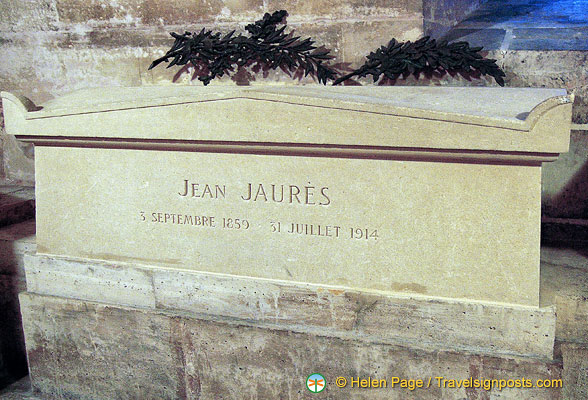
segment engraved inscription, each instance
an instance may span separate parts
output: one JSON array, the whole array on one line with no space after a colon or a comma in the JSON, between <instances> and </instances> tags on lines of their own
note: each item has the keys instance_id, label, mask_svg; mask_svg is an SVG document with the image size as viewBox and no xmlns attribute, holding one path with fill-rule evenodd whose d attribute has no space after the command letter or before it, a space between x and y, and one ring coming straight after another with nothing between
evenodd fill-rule
<instances>
[{"instance_id":1,"label":"engraved inscription","mask_svg":"<svg viewBox=\"0 0 588 400\"><path fill-rule=\"evenodd\" d=\"M362 227L344 226L333 221L298 221L283 223L275 219L263 221L253 221L238 215L205 215L192 211L185 213L157 211L153 212L139 211L140 220L147 223L159 224L186 225L235 231L266 232L269 226L269 233L286 235L291 238L298 237L309 237L374 241L379 239L378 230L372 227ZM240 201L259 204L272 203L294 204L314 206L327 206L332 203L328 186L316 186L307 181L307 185L287 184L247 183L243 186L235 188L216 183L203 183L188 179L184 179L176 196L187 198Z\"/></svg>"},{"instance_id":2,"label":"engraved inscription","mask_svg":"<svg viewBox=\"0 0 588 400\"><path fill-rule=\"evenodd\" d=\"M307 185L285 184L281 184L247 183L246 187L240 190L238 188L234 191L241 193L239 197L242 201L264 203L268 202L292 204L327 206L331 204L331 199L329 193L329 188L325 186L320 187L314 186L309 181ZM181 189L176 193L181 197L208 199L225 199L227 195L227 187L223 184L212 184L193 182L188 179L184 179L181 185Z\"/></svg>"},{"instance_id":3,"label":"engraved inscription","mask_svg":"<svg viewBox=\"0 0 588 400\"><path fill-rule=\"evenodd\" d=\"M248 183L245 195L241 195L241 199L245 201L250 201L257 202L257 201L282 203L312 205L328 206L331 202L328 193L328 187L316 187L309 184L304 186L292 185L277 185L273 184L269 185Z\"/></svg>"},{"instance_id":4,"label":"engraved inscription","mask_svg":"<svg viewBox=\"0 0 588 400\"><path fill-rule=\"evenodd\" d=\"M202 198L219 199L224 199L226 195L226 186L217 184L213 185L197 183L193 183L186 179L184 182L182 190L178 194L179 196L186 197Z\"/></svg>"},{"instance_id":5,"label":"engraved inscription","mask_svg":"<svg viewBox=\"0 0 588 400\"><path fill-rule=\"evenodd\" d=\"M285 225L285 229L283 229L281 221L270 221L270 229L271 233L283 233L295 235L306 236L341 238L345 236L344 231L350 232L347 238L354 239L377 240L379 237L377 229L367 228L353 228L355 227L344 228L338 225L315 224L303 223L290 223Z\"/></svg>"},{"instance_id":6,"label":"engraved inscription","mask_svg":"<svg viewBox=\"0 0 588 400\"><path fill-rule=\"evenodd\" d=\"M199 215L159 212L153 212L149 214L143 211L139 211L141 221L152 223L180 225L190 225L194 226L216 228L218 227L226 229L246 230L250 228L250 224L248 219L227 217L218 218L217 216ZM145 216L150 214L150 219Z\"/></svg>"},{"instance_id":7,"label":"engraved inscription","mask_svg":"<svg viewBox=\"0 0 588 400\"><path fill-rule=\"evenodd\" d=\"M291 223L288 229L287 233L303 235L315 236L334 237L339 237L339 233L341 228L340 226L336 226L315 224L307 224Z\"/></svg>"},{"instance_id":8,"label":"engraved inscription","mask_svg":"<svg viewBox=\"0 0 588 400\"><path fill-rule=\"evenodd\" d=\"M223 218L223 228L230 229L237 229L237 230L241 229L245 230L249 229L250 225L248 220L244 219L234 218Z\"/></svg>"},{"instance_id":9,"label":"engraved inscription","mask_svg":"<svg viewBox=\"0 0 588 400\"><path fill-rule=\"evenodd\" d=\"M216 227L216 222L214 216L209 216L193 215L170 213L157 212L153 212L151 215L151 221L149 222L156 223L186 225L201 226Z\"/></svg>"},{"instance_id":10,"label":"engraved inscription","mask_svg":"<svg viewBox=\"0 0 588 400\"><path fill-rule=\"evenodd\" d=\"M363 239L367 240L372 239L377 240L378 238L378 232L376 229L364 228L350 228L350 238L355 239Z\"/></svg>"}]
</instances>

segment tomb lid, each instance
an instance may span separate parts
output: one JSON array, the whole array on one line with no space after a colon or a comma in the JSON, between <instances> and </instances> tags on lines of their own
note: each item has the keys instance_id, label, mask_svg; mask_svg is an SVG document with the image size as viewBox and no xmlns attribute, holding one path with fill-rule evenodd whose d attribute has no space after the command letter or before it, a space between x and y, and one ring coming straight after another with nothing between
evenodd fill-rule
<instances>
[{"instance_id":1,"label":"tomb lid","mask_svg":"<svg viewBox=\"0 0 588 400\"><path fill-rule=\"evenodd\" d=\"M317 100L324 100L324 107L332 107L337 103L345 109L380 112L392 115L411 115L411 110L420 110L430 112L432 116L442 120L461 120L460 116L470 117L484 117L501 121L515 122L515 126L524 121L534 107L552 97L567 95L564 89L454 87L394 87L289 86L268 86L245 88L226 86L211 86L205 87L195 86L118 87L85 89L69 93L49 101L37 110L27 114L26 118L31 119L138 108L239 98L272 99L294 97L298 100L297 104L315 105Z\"/></svg>"},{"instance_id":2,"label":"tomb lid","mask_svg":"<svg viewBox=\"0 0 588 400\"><path fill-rule=\"evenodd\" d=\"M264 85L245 87L212 85L206 86L149 86L129 88L120 87L88 89L60 96L38 107L28 100L3 92L8 133L33 142L40 136L58 138L89 138L283 143L434 148L506 151L527 151L553 153L567 151L571 118L571 100L564 89L463 87L385 87L369 86L355 87Z\"/></svg>"}]
</instances>

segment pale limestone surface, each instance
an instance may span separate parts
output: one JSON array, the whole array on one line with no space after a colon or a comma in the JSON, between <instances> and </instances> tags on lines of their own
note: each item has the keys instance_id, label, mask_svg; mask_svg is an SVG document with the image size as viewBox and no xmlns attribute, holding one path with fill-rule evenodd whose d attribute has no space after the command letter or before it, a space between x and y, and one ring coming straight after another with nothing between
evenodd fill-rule
<instances>
[{"instance_id":1,"label":"pale limestone surface","mask_svg":"<svg viewBox=\"0 0 588 400\"><path fill-rule=\"evenodd\" d=\"M259 327L363 341L408 346L416 349L454 351L481 354L552 358L556 326L555 307L540 308L487 303L444 300L423 296L389 295L315 285L255 279L221 274L185 271L124 262L101 262L30 254L26 256L27 291L31 293L156 310L182 312L209 318L224 318L252 323Z\"/></svg>"},{"instance_id":2,"label":"pale limestone surface","mask_svg":"<svg viewBox=\"0 0 588 400\"><path fill-rule=\"evenodd\" d=\"M221 86L197 87L154 87L120 88L80 91L49 102L40 109L29 101L3 92L7 132L25 140L38 136L56 140L60 137L119 139L155 139L167 141L210 141L304 144L407 147L430 149L447 149L549 153L568 151L571 113L571 101L561 89L448 88L444 87L300 87L263 85L258 87L244 88Z\"/></svg>"},{"instance_id":3,"label":"pale limestone surface","mask_svg":"<svg viewBox=\"0 0 588 400\"><path fill-rule=\"evenodd\" d=\"M371 88L257 87L245 89L221 87L195 88L139 88L81 92L48 103L41 109L9 94L3 94L8 133L36 143L37 191L37 241L39 253L95 259L142 262L187 270L197 270L376 291L417 293L432 296L539 306L539 280L540 165L568 148L572 101L559 90L459 88ZM272 184L277 190L274 197L284 200L272 201Z\"/></svg>"},{"instance_id":4,"label":"pale limestone surface","mask_svg":"<svg viewBox=\"0 0 588 400\"><path fill-rule=\"evenodd\" d=\"M428 398L585 399L587 387L585 339L568 335L570 327L586 332L586 312L572 304L586 303L586 297L576 299L586 288L582 273L586 268L586 257L572 250L542 248L542 301L548 305L558 295L556 342L556 361L533 357L518 357L519 353L504 354L506 344L517 350L536 348L547 341L541 337L554 314L535 308L426 299L422 296L376 296L350 290L339 291L312 285L300 285L217 274L177 271L138 264L96 262L38 255L26 256L28 291L21 299L34 387L52 398L109 398L166 397L161 392L171 389L167 397L216 399L239 384L259 396L307 398L297 390L301 384L294 375L305 369L319 369L325 372L330 385L329 398ZM440 391L433 388L415 393L391 391L332 391L333 377L349 373L386 378L390 374L418 377L430 374L469 378L563 378L563 389L494 390L489 392L450 389ZM261 392L258 385L268 373L277 373L279 382L287 382L270 393ZM220 372L229 379L215 379ZM255 332L254 340L247 332ZM570 325L574 312L576 321ZM567 306L562 307L566 295Z\"/></svg>"},{"instance_id":5,"label":"pale limestone surface","mask_svg":"<svg viewBox=\"0 0 588 400\"><path fill-rule=\"evenodd\" d=\"M419 399L482 399L551 400L563 398L561 388L543 389L535 386L538 379L562 379L562 362L527 358L473 355L466 352L417 350L402 346L345 339L317 333L303 333L273 328L260 327L253 323L191 315L180 312L166 312L27 293L20 295L33 387L49 398L60 399L198 399L207 400L230 399L360 399L364 400ZM479 388L439 387L434 377L449 379L531 379L534 388L511 388L486 390ZM351 377L388 379L387 388L337 388L335 378L344 376L350 384ZM324 374L328 386L322 394L311 394L304 386L305 378L314 371ZM390 386L392 377L432 380L430 387L414 390Z\"/></svg>"},{"instance_id":6,"label":"pale limestone surface","mask_svg":"<svg viewBox=\"0 0 588 400\"><path fill-rule=\"evenodd\" d=\"M258 155L41 147L37 149L37 250L41 253L97 259L148 262L181 268L266 278L389 291L405 291L443 297L466 298L537 305L539 282L539 217L540 172L538 167L470 164L270 156ZM197 195L204 195L205 184L211 185L213 196L217 196L215 185L223 185L226 198L199 198L179 195L184 191L186 179L200 184ZM313 187L312 205L299 204L295 197L290 204L290 193L306 187ZM272 202L271 184L279 185L275 197L281 197L281 185L284 184L284 202ZM214 218L214 226L196 226L197 217ZM242 229L229 229L229 219L244 220ZM250 182L253 186L253 200L245 201ZM488 239L494 234L500 234L500 241ZM265 197L260 194L259 183L265 187ZM298 197L303 204L307 194Z\"/></svg>"}]
</instances>

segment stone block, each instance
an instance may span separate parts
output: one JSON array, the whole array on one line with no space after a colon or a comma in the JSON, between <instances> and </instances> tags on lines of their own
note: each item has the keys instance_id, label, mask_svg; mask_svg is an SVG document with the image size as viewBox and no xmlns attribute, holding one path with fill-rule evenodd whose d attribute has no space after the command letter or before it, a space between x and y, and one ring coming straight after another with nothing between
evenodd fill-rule
<instances>
[{"instance_id":1,"label":"stone block","mask_svg":"<svg viewBox=\"0 0 588 400\"><path fill-rule=\"evenodd\" d=\"M343 38L343 30L346 24L344 23L337 23L330 21L323 21L314 21L311 23L289 23L289 26L296 31L295 34L303 38L310 37L315 41L315 45L320 45L332 50L331 54L337 57L338 61L342 61L340 52Z\"/></svg>"},{"instance_id":2,"label":"stone block","mask_svg":"<svg viewBox=\"0 0 588 400\"><path fill-rule=\"evenodd\" d=\"M122 4L116 2L95 0L88 1L70 0L56 0L56 8L59 16L59 20L64 23L83 23L95 21L108 21L113 19L124 20L127 15L125 8Z\"/></svg>"},{"instance_id":3,"label":"stone block","mask_svg":"<svg viewBox=\"0 0 588 400\"><path fill-rule=\"evenodd\" d=\"M416 40L423 36L422 17L416 15L411 17L397 20L383 21L374 21L356 22L342 25L342 32L341 59L354 64L353 68L357 68L366 61L365 57L372 51L380 47L388 44L390 40L394 38L399 41Z\"/></svg>"},{"instance_id":4,"label":"stone block","mask_svg":"<svg viewBox=\"0 0 588 400\"><path fill-rule=\"evenodd\" d=\"M14 32L31 31L53 31L58 29L59 24L57 11L54 0L29 1L24 0L22 1L4 1L0 3L0 31L10 31Z\"/></svg>"},{"instance_id":5,"label":"stone block","mask_svg":"<svg viewBox=\"0 0 588 400\"><path fill-rule=\"evenodd\" d=\"M443 371L453 371L454 379L499 379L556 379L557 389L511 390L512 398L559 396L561 363L551 360L556 327L553 307L539 307L539 250L540 166L568 148L571 100L560 90L510 89L506 102L491 88L326 88L282 86L241 88L209 87L128 88L78 92L45 103L41 109L26 99L3 92L7 131L37 144L37 254L25 257L28 291L21 299L33 387L50 396L88 398L130 398L138 392L145 398L224 398L235 390L223 384L229 375L249 382L259 397L292 396L312 371L290 380L275 374L277 385L268 389L257 382L271 370L292 373L315 368L330 376L359 377L374 359L388 360L382 354L405 360L402 368L378 367L388 374L430 373L429 383ZM437 385L422 396L460 398L465 393ZM463 368L473 356L495 365L483 371ZM318 364L302 361L328 348L335 355L318 359ZM370 353L358 370L358 348ZM243 360L236 367L215 360ZM470 397L489 393L487 389L467 393ZM351 395L344 388L336 397Z\"/></svg>"},{"instance_id":6,"label":"stone block","mask_svg":"<svg viewBox=\"0 0 588 400\"><path fill-rule=\"evenodd\" d=\"M330 17L362 19L367 19L377 17L401 17L408 14L421 13L423 8L422 1L408 0L403 0L395 2L391 2L383 0L354 0L342 2L334 0L313 0L309 1L299 0L295 0L287 3L286 9L293 18L300 16L317 17L325 18ZM277 10L285 7L283 2L275 0L269 0L267 4L268 9L273 10Z\"/></svg>"},{"instance_id":7,"label":"stone block","mask_svg":"<svg viewBox=\"0 0 588 400\"><path fill-rule=\"evenodd\" d=\"M150 50L134 46L124 46L113 48L96 46L88 47L86 41L100 40L96 34L93 39L88 38L90 33L82 38L71 35L53 34L40 35L37 46L28 46L26 40L20 40L15 37L8 43L0 44L0 50L3 54L5 62L0 65L0 87L8 90L12 88L22 92L32 93L32 97L44 101L51 99L65 91L76 90L90 87L113 86L137 86L141 84L143 75L148 75L147 68L152 60ZM167 34L163 33L150 40L161 43ZM79 42L86 42L83 47L78 47ZM8 140L7 146L16 146ZM37 67L32 69L31 62Z\"/></svg>"},{"instance_id":8,"label":"stone block","mask_svg":"<svg viewBox=\"0 0 588 400\"><path fill-rule=\"evenodd\" d=\"M423 17L425 34L437 38L442 36L480 6L485 0L424 0L422 5L423 9Z\"/></svg>"},{"instance_id":9,"label":"stone block","mask_svg":"<svg viewBox=\"0 0 588 400\"><path fill-rule=\"evenodd\" d=\"M512 104L474 100L478 96L491 97L493 89L395 88L302 88L286 87L239 89L214 87L198 89L196 102L191 87L88 91L51 101L40 110L26 112L25 104L5 93L8 131L37 142L37 248L39 253L106 260L141 261L187 269L339 286L539 306L539 214L540 162L554 159L550 154L567 150L571 102L558 91L511 89ZM45 146L57 134L88 142L80 148ZM182 238L161 248L147 243L165 242L179 230ZM280 115L279 120L259 119L245 123L251 115ZM244 254L226 252L225 245L247 249ZM153 174L153 165L165 165L165 173ZM105 135L97 143L110 142L109 146L92 145L97 135ZM124 179L114 180L112 171L124 171ZM128 147L154 151L127 152ZM485 106L469 112L472 103ZM134 169L125 169L132 156ZM77 170L75 181L66 177ZM485 279L490 270L494 280ZM182 211L197 206L199 211ZM119 229L111 231L113 221ZM239 165L239 172L229 166Z\"/></svg>"},{"instance_id":10,"label":"stone block","mask_svg":"<svg viewBox=\"0 0 588 400\"><path fill-rule=\"evenodd\" d=\"M504 39L506 31L503 29L485 29L481 30L472 28L465 29L462 28L458 29L452 29L450 32L443 36L443 38L450 42L457 41L467 41L471 47L481 46L485 49L499 49Z\"/></svg>"},{"instance_id":11,"label":"stone block","mask_svg":"<svg viewBox=\"0 0 588 400\"><path fill-rule=\"evenodd\" d=\"M166 333L170 327L168 318L152 315L142 312L131 315L112 308L101 317L83 322L75 333L67 325L60 322L55 326L55 336L51 339L47 334L54 329L29 312L32 298L28 295L21 295L21 302L30 367L30 372L34 387L47 395L63 398L69 396L81 399L90 399L135 398L139 392L142 398L182 398L178 395L183 383L177 373L183 361L180 357L181 351ZM77 307L72 308L65 306L64 308L41 311L46 317L61 319L68 313L72 316L77 313ZM113 358L114 352L119 354Z\"/></svg>"},{"instance_id":12,"label":"stone block","mask_svg":"<svg viewBox=\"0 0 588 400\"><path fill-rule=\"evenodd\" d=\"M543 28L535 27L530 28L525 28L513 29L512 34L513 38L508 47L511 50L533 50L544 51L548 50L557 51L569 50L584 51L588 50L588 28L576 27Z\"/></svg>"},{"instance_id":13,"label":"stone block","mask_svg":"<svg viewBox=\"0 0 588 400\"><path fill-rule=\"evenodd\" d=\"M59 399L73 398L80 399L182 398L191 399L294 398L301 399L327 396L333 399L397 399L411 397L426 399L450 399L497 397L509 399L561 399L561 388L537 388L536 383L540 378L561 386L562 366L560 362L523 358L482 356L451 352L429 352L398 346L327 337L320 333L306 334L230 321L190 317L182 314L168 313L32 294L21 294L21 300L33 387L44 395ZM444 387L435 377L450 379L529 379L535 387L494 389ZM310 393L305 386L306 377L315 371L325 376L327 386L322 396ZM430 380L430 387L411 390L407 388L391 387L392 377ZM387 379L387 388L370 389L350 388L351 378ZM344 389L335 384L336 377L346 377L348 384Z\"/></svg>"},{"instance_id":14,"label":"stone block","mask_svg":"<svg viewBox=\"0 0 588 400\"><path fill-rule=\"evenodd\" d=\"M81 1L77 0L57 0L56 8L61 22L68 24L88 24L94 26L99 26L104 24L127 25L187 25L204 22L214 22L220 19L253 21L260 18L263 14L263 0L223 0L201 1L176 0L163 2L152 0L143 0L139 1L127 0L114 2L106 0Z\"/></svg>"},{"instance_id":15,"label":"stone block","mask_svg":"<svg viewBox=\"0 0 588 400\"><path fill-rule=\"evenodd\" d=\"M505 51L496 50L488 52L488 57L496 59L498 64L506 71L506 80L510 86L517 87L559 87L571 89L586 86L588 82L588 78L580 67L588 62L588 52L582 51L539 51L511 50Z\"/></svg>"},{"instance_id":16,"label":"stone block","mask_svg":"<svg viewBox=\"0 0 588 400\"><path fill-rule=\"evenodd\" d=\"M307 333L319 332L323 335L349 339L360 338L365 342L409 345L414 348L459 351L482 354L513 354L549 358L553 355L555 316L553 307L536 308L450 301L418 296L393 296L325 286L297 284L274 280L262 280L219 274L193 272L128 263L105 263L30 254L25 259L28 291L33 293L136 307L219 317L252 322L261 326Z\"/></svg>"},{"instance_id":17,"label":"stone block","mask_svg":"<svg viewBox=\"0 0 588 400\"><path fill-rule=\"evenodd\" d=\"M221 0L203 1L175 0L163 2L155 0L144 0L139 7L140 18L143 23L148 24L161 24L165 25L190 24L197 22L213 20L215 16L220 15L224 5Z\"/></svg>"},{"instance_id":18,"label":"stone block","mask_svg":"<svg viewBox=\"0 0 588 400\"><path fill-rule=\"evenodd\" d=\"M588 84L583 86L577 86L572 89L572 93L574 94L573 119L574 122L578 124L588 124ZM583 131L586 132L586 130Z\"/></svg>"}]
</instances>

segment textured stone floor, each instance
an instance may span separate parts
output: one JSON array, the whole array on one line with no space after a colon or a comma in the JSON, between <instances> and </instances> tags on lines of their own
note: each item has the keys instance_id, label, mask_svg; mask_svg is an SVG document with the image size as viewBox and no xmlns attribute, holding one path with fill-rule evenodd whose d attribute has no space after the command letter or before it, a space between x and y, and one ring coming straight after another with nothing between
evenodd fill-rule
<instances>
[{"instance_id":1,"label":"textured stone floor","mask_svg":"<svg viewBox=\"0 0 588 400\"><path fill-rule=\"evenodd\" d=\"M588 0L489 0L465 20L452 29L445 37L449 40L466 40L473 46L482 46L487 50L588 50Z\"/></svg>"}]
</instances>

